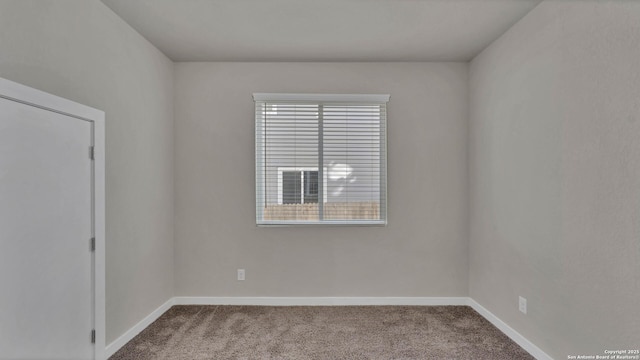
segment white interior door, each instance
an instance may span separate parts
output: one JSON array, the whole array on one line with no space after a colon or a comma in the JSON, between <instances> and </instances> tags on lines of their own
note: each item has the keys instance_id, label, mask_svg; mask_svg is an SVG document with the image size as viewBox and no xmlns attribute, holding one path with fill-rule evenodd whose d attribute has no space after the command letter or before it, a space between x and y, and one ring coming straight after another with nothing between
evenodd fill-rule
<instances>
[{"instance_id":1,"label":"white interior door","mask_svg":"<svg viewBox=\"0 0 640 360\"><path fill-rule=\"evenodd\" d=\"M93 326L93 262L90 241L92 234L92 162L89 156L89 148L92 144L92 123L87 121L6 99L0 97L0 359L92 359L94 355L91 333Z\"/></svg>"}]
</instances>

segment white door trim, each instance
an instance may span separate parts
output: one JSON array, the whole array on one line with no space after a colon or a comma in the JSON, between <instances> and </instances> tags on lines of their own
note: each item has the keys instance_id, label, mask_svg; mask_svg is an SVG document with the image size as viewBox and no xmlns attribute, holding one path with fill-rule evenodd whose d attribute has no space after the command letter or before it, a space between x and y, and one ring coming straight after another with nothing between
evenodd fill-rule
<instances>
[{"instance_id":1,"label":"white door trim","mask_svg":"<svg viewBox=\"0 0 640 360\"><path fill-rule=\"evenodd\" d=\"M96 244L94 256L94 320L96 335L96 340L94 348L95 359L100 360L105 358L105 335L106 330L105 323L105 273L106 269L105 260L105 131L105 112L41 91L4 79L0 77L0 97L50 111L87 121L92 123L93 133L94 158L93 167L93 227Z\"/></svg>"}]
</instances>

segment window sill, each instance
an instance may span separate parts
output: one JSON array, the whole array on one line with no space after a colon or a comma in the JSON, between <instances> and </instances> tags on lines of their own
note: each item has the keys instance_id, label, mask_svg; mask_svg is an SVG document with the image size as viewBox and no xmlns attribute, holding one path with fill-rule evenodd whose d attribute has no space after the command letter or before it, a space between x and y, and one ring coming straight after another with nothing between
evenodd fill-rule
<instances>
[{"instance_id":1,"label":"window sill","mask_svg":"<svg viewBox=\"0 0 640 360\"><path fill-rule=\"evenodd\" d=\"M387 226L387 222L383 220L348 220L350 221L342 220L343 221L338 220L332 221L333 220L321 221L290 221L286 222L277 220L278 221L258 221L256 224L257 227L328 227L383 227Z\"/></svg>"}]
</instances>

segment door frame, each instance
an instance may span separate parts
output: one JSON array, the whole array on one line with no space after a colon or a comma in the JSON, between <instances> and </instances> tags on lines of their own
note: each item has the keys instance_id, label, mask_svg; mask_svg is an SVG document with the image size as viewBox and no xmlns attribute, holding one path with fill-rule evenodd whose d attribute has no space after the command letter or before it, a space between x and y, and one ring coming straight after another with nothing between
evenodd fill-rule
<instances>
[{"instance_id":1,"label":"door frame","mask_svg":"<svg viewBox=\"0 0 640 360\"><path fill-rule=\"evenodd\" d=\"M94 359L103 360L105 356L106 336L106 319L105 296L106 288L105 281L106 269L105 254L106 250L105 225L105 113L99 110L5 79L0 78L0 97L9 100L72 117L92 123L93 163L92 185L93 191L92 209L93 227L95 239L95 246L93 266L93 299L95 336L94 353ZM86 340L90 341L89 334Z\"/></svg>"}]
</instances>

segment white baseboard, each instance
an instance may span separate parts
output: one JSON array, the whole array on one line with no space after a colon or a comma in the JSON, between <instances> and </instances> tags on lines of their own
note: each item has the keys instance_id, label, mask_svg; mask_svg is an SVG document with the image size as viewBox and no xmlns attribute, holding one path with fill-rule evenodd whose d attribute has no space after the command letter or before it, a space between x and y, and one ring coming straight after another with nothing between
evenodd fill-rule
<instances>
[{"instance_id":1,"label":"white baseboard","mask_svg":"<svg viewBox=\"0 0 640 360\"><path fill-rule=\"evenodd\" d=\"M108 359L127 343L156 320L170 308L174 305L174 298L171 298L143 319L113 342L106 346L105 351L105 359Z\"/></svg>"},{"instance_id":2,"label":"white baseboard","mask_svg":"<svg viewBox=\"0 0 640 360\"><path fill-rule=\"evenodd\" d=\"M523 336L500 319L495 315L471 298L468 298L468 305L490 322L515 342L535 358L539 360L553 360L553 358L547 354L538 347Z\"/></svg>"},{"instance_id":3,"label":"white baseboard","mask_svg":"<svg viewBox=\"0 0 640 360\"><path fill-rule=\"evenodd\" d=\"M105 348L106 360L174 305L248 305L271 306L360 306L375 305L416 306L467 306L471 307L538 360L554 360L550 356L474 300L468 297L174 297L159 307L133 327Z\"/></svg>"},{"instance_id":4,"label":"white baseboard","mask_svg":"<svg viewBox=\"0 0 640 360\"><path fill-rule=\"evenodd\" d=\"M249 305L272 306L344 306L367 305L412 305L425 306L448 305L468 305L468 297L174 297L175 305Z\"/></svg>"}]
</instances>

